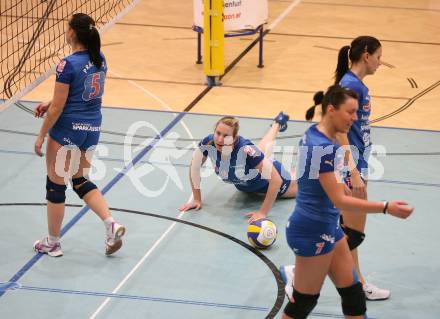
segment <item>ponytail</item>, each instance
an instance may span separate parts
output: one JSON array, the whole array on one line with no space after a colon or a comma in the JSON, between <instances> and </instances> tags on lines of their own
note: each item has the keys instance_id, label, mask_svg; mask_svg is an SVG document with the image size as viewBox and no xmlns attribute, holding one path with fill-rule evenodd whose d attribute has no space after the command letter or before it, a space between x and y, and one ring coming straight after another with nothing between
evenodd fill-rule
<instances>
[{"instance_id":1,"label":"ponytail","mask_svg":"<svg viewBox=\"0 0 440 319\"><path fill-rule=\"evenodd\" d=\"M315 105L309 108L306 113L306 120L310 121L314 118L315 109L317 105L322 105L322 113L323 117L326 114L328 106L332 104L335 109L339 109L339 106L344 103L347 98L352 98L356 100L358 99L358 95L355 91L345 88L341 87L338 83L329 87L326 92L320 91L316 92L313 98Z\"/></svg>"},{"instance_id":2,"label":"ponytail","mask_svg":"<svg viewBox=\"0 0 440 319\"><path fill-rule=\"evenodd\" d=\"M83 44L87 49L91 61L99 70L102 66L103 62L103 58L100 52L101 46L101 42L99 33L95 25L95 21L91 17L86 14L82 13L73 14L71 19L69 22L69 26L75 31L76 39L79 43Z\"/></svg>"},{"instance_id":3,"label":"ponytail","mask_svg":"<svg viewBox=\"0 0 440 319\"><path fill-rule=\"evenodd\" d=\"M344 75L344 74L348 72L349 68L349 54L350 46L346 45L348 46L344 46L339 50L337 66L335 72L335 83L333 84L338 84Z\"/></svg>"},{"instance_id":4,"label":"ponytail","mask_svg":"<svg viewBox=\"0 0 440 319\"><path fill-rule=\"evenodd\" d=\"M377 38L370 36L359 36L352 41L350 46L346 46L342 47L339 51L338 57L338 61L335 73L335 84L338 84L341 80L345 73L349 71L350 66L350 62L353 63L360 61L364 53L374 54L377 49L381 47L381 43Z\"/></svg>"},{"instance_id":5,"label":"ponytail","mask_svg":"<svg viewBox=\"0 0 440 319\"><path fill-rule=\"evenodd\" d=\"M321 104L323 100L324 96L324 92L323 91L319 91L315 93L313 97L314 103L314 105L307 110L305 117L307 121L311 121L313 119L315 112L315 110L316 106Z\"/></svg>"},{"instance_id":6,"label":"ponytail","mask_svg":"<svg viewBox=\"0 0 440 319\"><path fill-rule=\"evenodd\" d=\"M100 36L98 31L94 25L90 27L90 32L88 38L87 48L90 58L91 62L99 69L100 69L103 63L103 59L100 52L101 45Z\"/></svg>"}]
</instances>

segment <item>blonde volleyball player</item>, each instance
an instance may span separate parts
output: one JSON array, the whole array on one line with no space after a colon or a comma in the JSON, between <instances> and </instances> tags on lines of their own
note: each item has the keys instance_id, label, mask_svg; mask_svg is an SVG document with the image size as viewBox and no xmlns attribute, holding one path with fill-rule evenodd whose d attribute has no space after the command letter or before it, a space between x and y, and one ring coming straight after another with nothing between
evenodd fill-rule
<instances>
[{"instance_id":1,"label":"blonde volleyball player","mask_svg":"<svg viewBox=\"0 0 440 319\"><path fill-rule=\"evenodd\" d=\"M194 200L181 206L179 210L184 211L194 209L199 210L202 206L200 183L200 169L208 157L214 166L215 172L224 182L231 183L240 191L251 193L265 193L265 198L259 210L248 213L249 222L266 217L276 198L293 198L296 194L296 183L291 172L285 169L280 162L268 158L272 152L271 148L278 133L286 130L289 116L281 112L274 120L273 124L258 145L253 144L250 140L238 135L239 127L239 120L233 117L223 117L215 125L214 133L207 136L199 143L199 147L195 152L190 167L190 180Z\"/></svg>"}]
</instances>

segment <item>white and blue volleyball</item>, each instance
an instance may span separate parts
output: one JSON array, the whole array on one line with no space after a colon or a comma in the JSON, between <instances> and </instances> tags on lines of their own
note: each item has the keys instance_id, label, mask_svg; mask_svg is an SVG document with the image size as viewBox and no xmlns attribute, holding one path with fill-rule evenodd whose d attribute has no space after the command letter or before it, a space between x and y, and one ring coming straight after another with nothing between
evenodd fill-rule
<instances>
[{"instance_id":1,"label":"white and blue volleyball","mask_svg":"<svg viewBox=\"0 0 440 319\"><path fill-rule=\"evenodd\" d=\"M251 245L257 248L263 249L268 248L274 243L277 237L277 229L275 224L271 220L267 219L261 219L254 221L248 225L247 232L247 236L249 241Z\"/></svg>"}]
</instances>

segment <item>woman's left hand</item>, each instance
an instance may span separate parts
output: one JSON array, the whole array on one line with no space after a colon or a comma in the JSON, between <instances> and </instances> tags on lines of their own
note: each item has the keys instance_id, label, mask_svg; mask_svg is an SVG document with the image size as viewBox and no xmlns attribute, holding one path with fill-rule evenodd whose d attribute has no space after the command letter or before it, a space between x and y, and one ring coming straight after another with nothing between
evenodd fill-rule
<instances>
[{"instance_id":1,"label":"woman's left hand","mask_svg":"<svg viewBox=\"0 0 440 319\"><path fill-rule=\"evenodd\" d=\"M267 216L267 214L259 211L253 211L255 212L250 212L246 214L246 217L249 217L248 222L248 223L252 223L254 221L268 217Z\"/></svg>"},{"instance_id":2,"label":"woman's left hand","mask_svg":"<svg viewBox=\"0 0 440 319\"><path fill-rule=\"evenodd\" d=\"M42 148L43 143L44 145L45 136L41 136L39 134L35 142L34 146L34 150L37 155L41 157L43 157Z\"/></svg>"}]
</instances>

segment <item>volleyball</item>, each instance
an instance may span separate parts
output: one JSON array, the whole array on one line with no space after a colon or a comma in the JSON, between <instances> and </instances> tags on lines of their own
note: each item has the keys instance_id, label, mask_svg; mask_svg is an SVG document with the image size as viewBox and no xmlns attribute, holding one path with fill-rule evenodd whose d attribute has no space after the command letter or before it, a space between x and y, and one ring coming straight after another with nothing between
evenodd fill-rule
<instances>
[{"instance_id":1,"label":"volleyball","mask_svg":"<svg viewBox=\"0 0 440 319\"><path fill-rule=\"evenodd\" d=\"M274 243L277 237L277 229L275 224L271 220L267 219L261 219L254 221L249 224L247 230L247 236L249 241L251 245L257 248L263 249L268 248Z\"/></svg>"}]
</instances>

